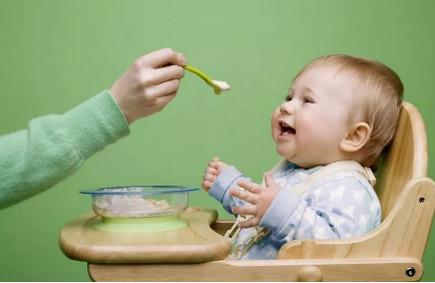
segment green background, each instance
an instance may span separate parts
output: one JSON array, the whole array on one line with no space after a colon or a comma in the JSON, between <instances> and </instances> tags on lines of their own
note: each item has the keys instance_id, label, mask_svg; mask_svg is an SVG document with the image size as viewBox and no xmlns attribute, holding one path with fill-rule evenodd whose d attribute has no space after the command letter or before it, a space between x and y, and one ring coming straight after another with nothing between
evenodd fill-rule
<instances>
[{"instance_id":1,"label":"green background","mask_svg":"<svg viewBox=\"0 0 435 283\"><path fill-rule=\"evenodd\" d=\"M209 1L102 1L35 1L0 0L0 135L24 128L31 118L51 113L62 113L111 85L136 58L147 52L164 47L171 47L184 53L191 64L204 70L217 79L228 81L232 87L231 93L214 96L211 89L191 74L186 74L176 99L162 112L132 124L130 135L92 157L76 174L49 190L24 202L0 211L0 281L87 281L86 264L65 258L58 246L58 232L65 223L90 209L90 198L79 194L79 190L106 186L136 184L174 184L198 186L208 160L215 156L236 166L256 181L279 159L270 136L269 124L271 112L283 100L293 76L312 58L331 53L346 53L380 60L394 69L401 77L405 86L405 97L419 109L426 123L429 145L429 176L435 177L434 77L435 49L435 1L237 1L231 0ZM423 281L435 281L435 234L433 230L424 257L425 271ZM190 205L218 208L222 217L229 217L204 191L191 194Z\"/></svg>"}]
</instances>

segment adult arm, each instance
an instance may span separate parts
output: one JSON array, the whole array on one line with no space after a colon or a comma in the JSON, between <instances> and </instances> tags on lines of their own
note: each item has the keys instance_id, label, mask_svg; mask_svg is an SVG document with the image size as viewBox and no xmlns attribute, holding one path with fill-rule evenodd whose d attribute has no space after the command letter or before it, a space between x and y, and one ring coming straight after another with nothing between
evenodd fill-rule
<instances>
[{"instance_id":1,"label":"adult arm","mask_svg":"<svg viewBox=\"0 0 435 283\"><path fill-rule=\"evenodd\" d=\"M109 91L105 91L63 115L51 115L31 120L27 129L0 137L0 209L6 207L51 187L76 171L89 156L102 149L109 144L128 134L128 125L136 120L153 114L160 111L175 97L184 74L185 56L167 47L144 55L135 60L123 75L117 79Z\"/></svg>"},{"instance_id":2,"label":"adult arm","mask_svg":"<svg viewBox=\"0 0 435 283\"><path fill-rule=\"evenodd\" d=\"M31 120L26 129L0 137L0 209L30 197L56 184L78 170L86 159L95 153L129 133L127 121L108 91L106 90L62 115L48 115Z\"/></svg>"}]
</instances>

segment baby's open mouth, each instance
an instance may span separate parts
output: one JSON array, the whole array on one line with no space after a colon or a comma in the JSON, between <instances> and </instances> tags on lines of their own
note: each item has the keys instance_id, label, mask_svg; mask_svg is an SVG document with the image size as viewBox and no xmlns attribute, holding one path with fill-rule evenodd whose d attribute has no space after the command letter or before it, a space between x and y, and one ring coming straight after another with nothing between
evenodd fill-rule
<instances>
[{"instance_id":1,"label":"baby's open mouth","mask_svg":"<svg viewBox=\"0 0 435 283\"><path fill-rule=\"evenodd\" d=\"M284 121L279 121L280 133L280 135L294 135L296 134L296 130Z\"/></svg>"}]
</instances>

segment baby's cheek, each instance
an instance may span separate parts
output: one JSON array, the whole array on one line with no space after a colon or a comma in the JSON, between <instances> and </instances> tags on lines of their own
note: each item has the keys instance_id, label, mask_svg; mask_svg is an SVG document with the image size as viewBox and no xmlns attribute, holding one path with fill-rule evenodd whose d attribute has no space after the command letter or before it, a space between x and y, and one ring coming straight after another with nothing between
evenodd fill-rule
<instances>
[{"instance_id":1,"label":"baby's cheek","mask_svg":"<svg viewBox=\"0 0 435 283\"><path fill-rule=\"evenodd\" d=\"M273 128L274 123L276 123L278 119L279 113L279 111L275 110L276 111L272 112L271 119L271 125Z\"/></svg>"},{"instance_id":2,"label":"baby's cheek","mask_svg":"<svg viewBox=\"0 0 435 283\"><path fill-rule=\"evenodd\" d=\"M314 121L312 119L305 117L300 117L297 121L298 125L296 135L299 139L301 143L306 143L310 144L329 135L327 134L334 130L334 126L328 126L324 125L322 121Z\"/></svg>"}]
</instances>

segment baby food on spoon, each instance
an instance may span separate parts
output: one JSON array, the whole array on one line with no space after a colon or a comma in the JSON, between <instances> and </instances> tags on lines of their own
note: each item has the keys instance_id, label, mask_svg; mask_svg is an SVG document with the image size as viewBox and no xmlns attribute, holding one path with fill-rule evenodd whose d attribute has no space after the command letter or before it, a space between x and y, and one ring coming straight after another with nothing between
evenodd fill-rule
<instances>
[{"instance_id":1,"label":"baby food on spoon","mask_svg":"<svg viewBox=\"0 0 435 283\"><path fill-rule=\"evenodd\" d=\"M185 70L189 71L198 76L206 82L209 86L213 87L215 94L219 94L223 91L226 91L230 90L230 86L227 82L223 81L214 80L208 75L202 71L197 68L190 65L186 65L184 66Z\"/></svg>"}]
</instances>

